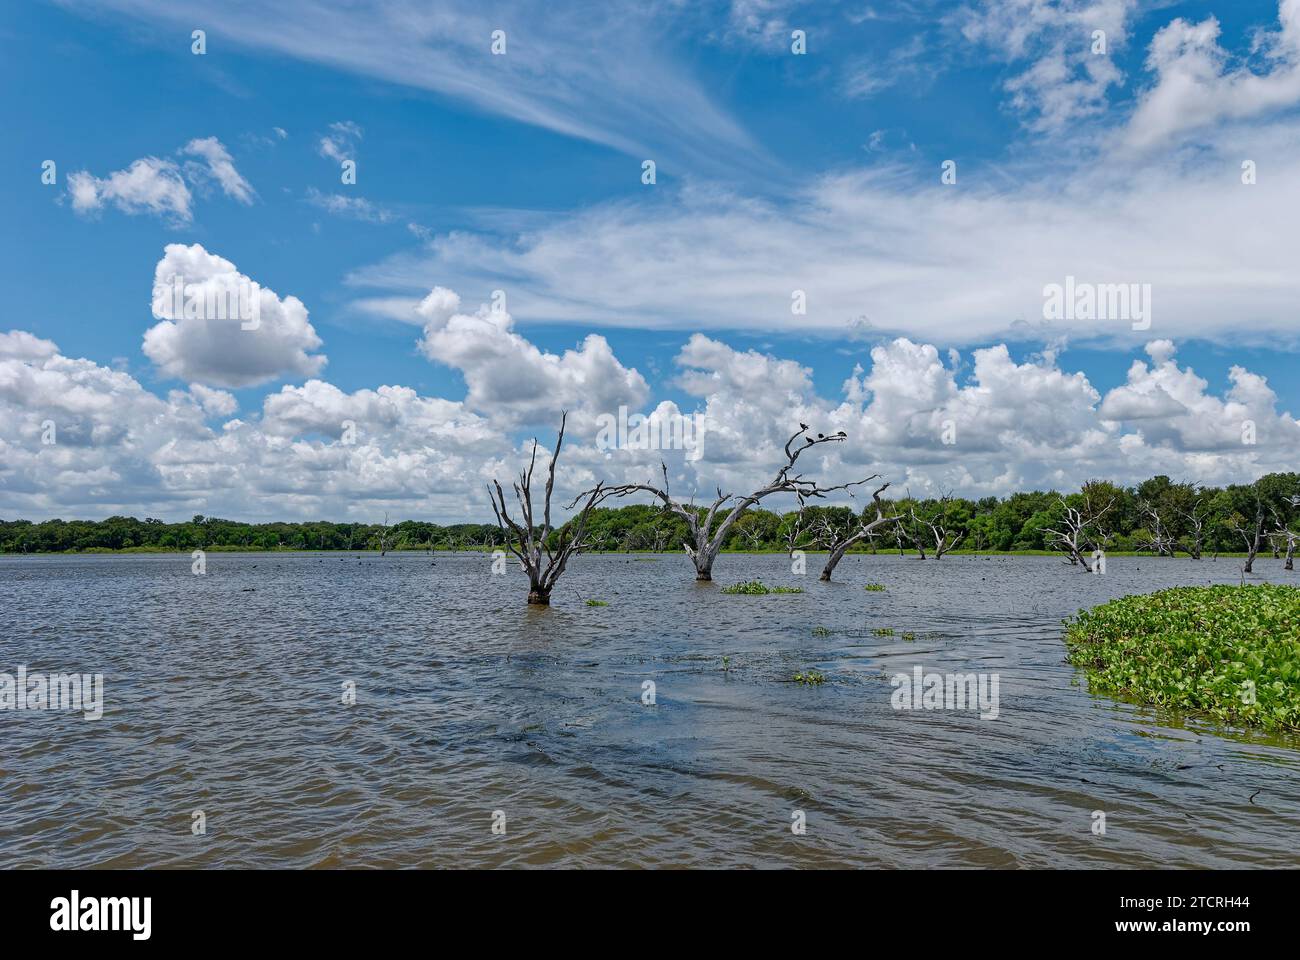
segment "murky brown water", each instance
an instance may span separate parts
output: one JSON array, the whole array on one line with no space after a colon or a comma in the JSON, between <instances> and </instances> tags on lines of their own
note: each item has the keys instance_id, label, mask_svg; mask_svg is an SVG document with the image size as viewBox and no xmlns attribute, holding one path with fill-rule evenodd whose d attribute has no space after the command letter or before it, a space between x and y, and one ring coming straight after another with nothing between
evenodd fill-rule
<instances>
[{"instance_id":1,"label":"murky brown water","mask_svg":"<svg viewBox=\"0 0 1300 960\"><path fill-rule=\"evenodd\" d=\"M1106 577L1088 577L1051 558L847 558L834 585L792 575L783 555L721 557L718 584L753 578L805 587L805 595L729 596L695 582L683 556L581 556L560 584L551 610L527 609L521 573L492 577L486 555L209 555L207 576L192 576L189 556L0 557L0 669L103 672L107 706L98 722L67 714L0 711L0 866L866 866L1300 866L1300 740L1221 731L1090 694L1063 655L1061 617L1114 596L1186 583L1237 582L1237 562L1111 558ZM895 712L887 676L920 665L930 672L998 672L1001 715L989 722L968 711ZM821 688L787 682L808 667L828 675ZM1107 836L1092 835L1092 810L1107 812ZM342 681L356 681L357 706L341 704ZM207 835L191 835L192 810L206 812ZM655 681L657 704L642 705L642 681ZM807 814L806 835L790 832L793 810ZM506 835L491 833L494 810L506 813ZM1261 561L1264 574L1281 581L1280 563ZM885 593L864 592L867 581L886 583Z\"/></svg>"}]
</instances>

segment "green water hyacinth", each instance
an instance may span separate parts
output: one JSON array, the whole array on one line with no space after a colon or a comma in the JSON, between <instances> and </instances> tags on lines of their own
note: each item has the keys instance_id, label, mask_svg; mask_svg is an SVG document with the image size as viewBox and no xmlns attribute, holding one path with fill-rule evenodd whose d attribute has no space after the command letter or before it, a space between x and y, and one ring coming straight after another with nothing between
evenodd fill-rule
<instances>
[{"instance_id":1,"label":"green water hyacinth","mask_svg":"<svg viewBox=\"0 0 1300 960\"><path fill-rule=\"evenodd\" d=\"M1207 715L1220 721L1272 730L1300 730L1300 588L1265 584L1232 586L1182 587L1117 599L1065 620L1069 661L1085 669L1092 691L1136 697L1146 702Z\"/></svg>"},{"instance_id":2,"label":"green water hyacinth","mask_svg":"<svg viewBox=\"0 0 1300 960\"><path fill-rule=\"evenodd\" d=\"M796 673L792 678L792 682L803 685L812 686L818 686L826 683L826 675L816 670L809 670Z\"/></svg>"},{"instance_id":3,"label":"green water hyacinth","mask_svg":"<svg viewBox=\"0 0 1300 960\"><path fill-rule=\"evenodd\" d=\"M781 586L769 587L759 581L756 580L734 584L723 588L721 592L725 594L754 595L783 594L793 594L802 593L804 589L797 587L785 587Z\"/></svg>"}]
</instances>

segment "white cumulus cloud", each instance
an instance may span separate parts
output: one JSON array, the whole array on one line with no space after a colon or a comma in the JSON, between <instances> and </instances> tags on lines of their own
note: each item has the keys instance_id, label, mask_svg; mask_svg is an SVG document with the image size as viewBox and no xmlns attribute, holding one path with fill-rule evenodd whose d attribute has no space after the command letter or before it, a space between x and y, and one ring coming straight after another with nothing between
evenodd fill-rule
<instances>
[{"instance_id":1,"label":"white cumulus cloud","mask_svg":"<svg viewBox=\"0 0 1300 960\"><path fill-rule=\"evenodd\" d=\"M66 178L74 211L84 214L97 213L108 204L128 214L149 213L168 217L181 223L192 220L192 195L175 162L153 157L146 157L134 161L128 168L114 172L103 178L98 178L86 171L73 172Z\"/></svg>"},{"instance_id":2,"label":"white cumulus cloud","mask_svg":"<svg viewBox=\"0 0 1300 960\"><path fill-rule=\"evenodd\" d=\"M217 387L246 387L281 377L316 376L325 366L326 356L314 352L322 343L309 321L307 308L294 295L282 298L238 271L233 263L209 252L200 245L168 244L155 269L153 315L159 321L144 334L143 351L166 376Z\"/></svg>"}]
</instances>

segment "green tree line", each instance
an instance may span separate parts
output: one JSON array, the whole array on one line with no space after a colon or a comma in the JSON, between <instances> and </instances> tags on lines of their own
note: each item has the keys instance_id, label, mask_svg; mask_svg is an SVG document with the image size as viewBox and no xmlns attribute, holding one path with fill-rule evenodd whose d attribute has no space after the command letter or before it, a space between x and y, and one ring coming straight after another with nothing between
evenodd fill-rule
<instances>
[{"instance_id":1,"label":"green tree line","mask_svg":"<svg viewBox=\"0 0 1300 960\"><path fill-rule=\"evenodd\" d=\"M317 522L252 524L199 515L180 523L116 516L100 521L0 521L0 553L28 553L127 550L189 551L195 549L300 550L443 550L492 549L506 540L495 523L442 525L412 520L391 524ZM1103 493L1111 507L1097 523L1099 541L1108 551L1145 551L1167 555L1245 552L1256 531L1262 538L1262 551L1280 555L1300 534L1300 473L1274 473L1249 484L1219 488L1177 482L1160 475L1128 488L1098 480L1088 484L1091 498ZM901 519L855 549L867 551L933 549L937 527L958 551L1031 551L1052 549L1051 531L1059 528L1066 511L1081 501L1084 494L1035 491L973 500L958 497L898 498L885 502L888 510ZM723 548L730 550L826 550L865 516L874 516L873 506L810 506L801 511L748 510L734 525ZM685 521L653 504L593 510L588 526L589 549L601 551L677 551L688 534Z\"/></svg>"}]
</instances>

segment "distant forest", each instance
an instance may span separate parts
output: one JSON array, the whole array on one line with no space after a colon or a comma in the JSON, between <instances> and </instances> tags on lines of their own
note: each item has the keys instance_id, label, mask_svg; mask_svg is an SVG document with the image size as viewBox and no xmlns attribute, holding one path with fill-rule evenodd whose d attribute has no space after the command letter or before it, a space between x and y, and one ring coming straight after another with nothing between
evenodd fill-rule
<instances>
[{"instance_id":1,"label":"distant forest","mask_svg":"<svg viewBox=\"0 0 1300 960\"><path fill-rule=\"evenodd\" d=\"M1031 492L972 500L957 497L888 499L885 506L899 520L854 548L859 551L934 549L933 537L942 536L948 551L1029 551L1053 548L1052 530L1088 496L1114 502L1100 522L1098 542L1111 552L1148 551L1164 555L1245 552L1256 537L1264 550L1288 549L1300 535L1300 473L1266 475L1252 484L1218 488L1176 482L1159 475L1127 489L1102 481L1089 482L1086 493ZM278 522L255 524L203 516L177 523L117 516L100 521L0 521L0 553L26 553L125 550L189 551L197 549L294 550L464 550L502 547L506 538L495 523L442 525L415 520L393 523ZM868 502L861 507L811 505L781 514L755 507L742 515L728 534L724 550L825 550L875 508ZM641 504L593 511L586 541L596 551L677 551L688 537L685 521L655 505Z\"/></svg>"}]
</instances>

